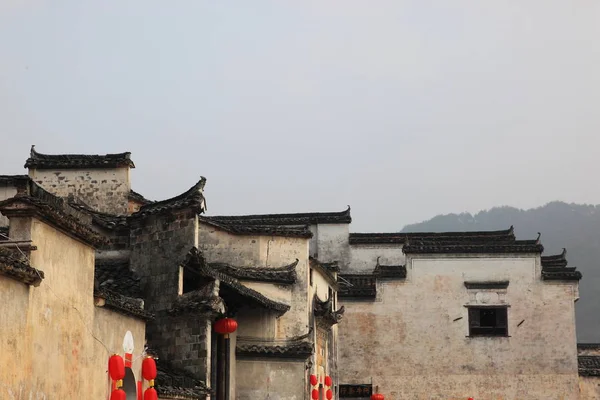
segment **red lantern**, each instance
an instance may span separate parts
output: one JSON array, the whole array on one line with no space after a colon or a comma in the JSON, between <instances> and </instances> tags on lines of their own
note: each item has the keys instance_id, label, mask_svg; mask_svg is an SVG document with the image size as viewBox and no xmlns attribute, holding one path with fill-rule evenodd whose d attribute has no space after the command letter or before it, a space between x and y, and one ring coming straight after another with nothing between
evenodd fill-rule
<instances>
[{"instance_id":1,"label":"red lantern","mask_svg":"<svg viewBox=\"0 0 600 400\"><path fill-rule=\"evenodd\" d=\"M382 394L376 393L371 395L371 400L384 400L384 396Z\"/></svg>"},{"instance_id":2,"label":"red lantern","mask_svg":"<svg viewBox=\"0 0 600 400\"><path fill-rule=\"evenodd\" d=\"M468 400L475 400L471 397L469 397Z\"/></svg>"},{"instance_id":3,"label":"red lantern","mask_svg":"<svg viewBox=\"0 0 600 400\"><path fill-rule=\"evenodd\" d=\"M155 388L151 387L152 388L148 388L144 393L144 400L158 400L158 397L157 392Z\"/></svg>"},{"instance_id":4,"label":"red lantern","mask_svg":"<svg viewBox=\"0 0 600 400\"><path fill-rule=\"evenodd\" d=\"M326 386L331 387L332 385L332 378L330 376L326 376L324 381L325 385Z\"/></svg>"},{"instance_id":5,"label":"red lantern","mask_svg":"<svg viewBox=\"0 0 600 400\"><path fill-rule=\"evenodd\" d=\"M319 398L319 391L317 389L313 389L312 391L312 395L311 396L313 400L318 400Z\"/></svg>"},{"instance_id":6,"label":"red lantern","mask_svg":"<svg viewBox=\"0 0 600 400\"><path fill-rule=\"evenodd\" d=\"M121 389L117 389L111 392L110 400L126 400L126 392Z\"/></svg>"},{"instance_id":7,"label":"red lantern","mask_svg":"<svg viewBox=\"0 0 600 400\"><path fill-rule=\"evenodd\" d=\"M313 374L314 375L310 375L310 382L311 386L316 386L318 382L317 376Z\"/></svg>"},{"instance_id":8,"label":"red lantern","mask_svg":"<svg viewBox=\"0 0 600 400\"><path fill-rule=\"evenodd\" d=\"M218 333L223 335L227 335L232 333L236 331L238 326L237 322L233 319L229 318L224 318L219 320L214 323L214 330Z\"/></svg>"},{"instance_id":9,"label":"red lantern","mask_svg":"<svg viewBox=\"0 0 600 400\"><path fill-rule=\"evenodd\" d=\"M328 389L326 392L326 396L327 400L331 400L333 397L333 393L331 389Z\"/></svg>"},{"instance_id":10,"label":"red lantern","mask_svg":"<svg viewBox=\"0 0 600 400\"><path fill-rule=\"evenodd\" d=\"M125 368L123 359L120 355L114 354L109 359L108 369L111 379L116 381L121 380L125 377Z\"/></svg>"},{"instance_id":11,"label":"red lantern","mask_svg":"<svg viewBox=\"0 0 600 400\"><path fill-rule=\"evenodd\" d=\"M142 365L142 375L145 380L151 381L155 379L156 379L157 373L157 369L155 360L151 357L147 357L143 360Z\"/></svg>"}]
</instances>

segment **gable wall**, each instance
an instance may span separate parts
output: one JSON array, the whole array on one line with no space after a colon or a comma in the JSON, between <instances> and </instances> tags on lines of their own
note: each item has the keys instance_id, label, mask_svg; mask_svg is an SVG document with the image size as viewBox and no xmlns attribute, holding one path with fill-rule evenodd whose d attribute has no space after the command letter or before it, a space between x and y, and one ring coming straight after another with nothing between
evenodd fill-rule
<instances>
[{"instance_id":1,"label":"gable wall","mask_svg":"<svg viewBox=\"0 0 600 400\"><path fill-rule=\"evenodd\" d=\"M0 346L3 350L0 354L0 398L9 400L18 399L88 398L107 399L109 391L106 369L108 357L113 353L124 354L121 347L126 330L132 331L139 352L143 349L145 325L143 321L123 316L109 310L95 308L93 296L94 264L94 249L68 236L49 225L34 218L12 218L11 223L16 220L25 220L30 232L18 232L30 237L37 249L30 253L31 264L44 272L45 278L38 287L30 287L4 276L0 276L0 302L3 306L0 316ZM135 375L139 377L140 361L136 361L133 368ZM92 334L105 345L99 343Z\"/></svg>"},{"instance_id":2,"label":"gable wall","mask_svg":"<svg viewBox=\"0 0 600 400\"><path fill-rule=\"evenodd\" d=\"M574 306L577 285L541 282L539 257L451 257L422 256L408 259L406 281L379 281L377 285L377 299L373 301L350 301L342 299L347 311L340 325L340 383L357 384L374 382L388 398L435 399L513 399L524 398L547 399L577 399L578 385ZM481 298L469 293L463 283L467 280L499 280L510 279L504 300L511 305L508 313L510 338L468 338L468 311L464 305ZM501 301L503 296L493 294L490 301Z\"/></svg>"},{"instance_id":3,"label":"gable wall","mask_svg":"<svg viewBox=\"0 0 600 400\"><path fill-rule=\"evenodd\" d=\"M89 206L98 211L115 214L127 214L129 204L130 184L130 170L127 166L122 168L90 169L83 170L69 169L64 170L58 169L29 169L29 175L36 183L49 192L61 197L75 196Z\"/></svg>"}]
</instances>

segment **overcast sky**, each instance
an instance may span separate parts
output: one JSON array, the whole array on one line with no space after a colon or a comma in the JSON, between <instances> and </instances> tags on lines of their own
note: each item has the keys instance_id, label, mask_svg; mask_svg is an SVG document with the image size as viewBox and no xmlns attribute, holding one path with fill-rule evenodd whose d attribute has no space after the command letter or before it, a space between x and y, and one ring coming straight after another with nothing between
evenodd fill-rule
<instances>
[{"instance_id":1,"label":"overcast sky","mask_svg":"<svg viewBox=\"0 0 600 400\"><path fill-rule=\"evenodd\" d=\"M444 213L484 210L497 205L536 207L553 200L599 204L600 81L600 2L596 0L465 0L215 1L201 0L69 1L1 0L0 5L0 174L20 174L31 144L41 153L99 153L131 151L137 167L132 173L133 189L154 200L174 196L192 186L202 174L207 178L206 194L210 214L335 211L352 206L354 231L388 231Z\"/></svg>"}]
</instances>

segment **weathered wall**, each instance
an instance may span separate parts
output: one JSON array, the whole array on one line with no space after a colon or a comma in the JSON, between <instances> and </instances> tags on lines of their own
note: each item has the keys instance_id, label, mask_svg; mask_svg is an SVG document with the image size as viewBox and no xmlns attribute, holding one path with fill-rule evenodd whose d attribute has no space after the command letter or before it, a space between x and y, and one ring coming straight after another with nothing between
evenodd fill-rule
<instances>
[{"instance_id":1,"label":"weathered wall","mask_svg":"<svg viewBox=\"0 0 600 400\"><path fill-rule=\"evenodd\" d=\"M0 201L14 197L17 193L17 191L15 187L11 184L4 184L0 181ZM9 219L1 214L0 215L0 227L7 226L9 225Z\"/></svg>"},{"instance_id":2,"label":"weathered wall","mask_svg":"<svg viewBox=\"0 0 600 400\"><path fill-rule=\"evenodd\" d=\"M240 310L236 318L238 325L237 335L247 337L269 339L275 338L276 332L276 315L270 310L258 308L245 308Z\"/></svg>"},{"instance_id":3,"label":"weathered wall","mask_svg":"<svg viewBox=\"0 0 600 400\"><path fill-rule=\"evenodd\" d=\"M317 230L317 249L315 257L324 262L328 262L339 261L341 267L347 264L349 260L349 248L348 244L349 232L349 224L320 224L316 226Z\"/></svg>"},{"instance_id":4,"label":"weathered wall","mask_svg":"<svg viewBox=\"0 0 600 400\"><path fill-rule=\"evenodd\" d=\"M374 382L389 399L463 399L470 396L476 399L578 399L578 386L574 307L575 285L541 282L539 257L429 257L408 258L408 276L406 281L378 282L377 300L370 302L351 302L344 300L347 311L340 325L340 383L354 384ZM469 337L467 304L481 298L469 293L463 282L470 280L498 280L507 278L511 281L503 299L510 305L508 316L510 337ZM502 297L489 296L494 301L502 302Z\"/></svg>"},{"instance_id":5,"label":"weathered wall","mask_svg":"<svg viewBox=\"0 0 600 400\"><path fill-rule=\"evenodd\" d=\"M600 377L588 376L580 376L579 379L579 385L580 395L579 400L595 400L600 399Z\"/></svg>"},{"instance_id":6,"label":"weathered wall","mask_svg":"<svg viewBox=\"0 0 600 400\"><path fill-rule=\"evenodd\" d=\"M128 166L121 168L94 169L82 170L45 170L29 169L29 176L44 189L58 196L65 197L72 195L98 211L116 214L127 214L131 186Z\"/></svg>"},{"instance_id":7,"label":"weathered wall","mask_svg":"<svg viewBox=\"0 0 600 400\"><path fill-rule=\"evenodd\" d=\"M251 360L237 360L236 365L237 388L235 399L240 400L304 400L306 391L304 376L305 376L305 367L304 362L298 361Z\"/></svg>"},{"instance_id":8,"label":"weathered wall","mask_svg":"<svg viewBox=\"0 0 600 400\"><path fill-rule=\"evenodd\" d=\"M201 379L206 379L208 345L206 341L206 322L204 318L186 320L185 318L171 318L166 314L179 294L179 267L192 247L197 245L197 215L193 212L184 210L177 212L168 212L132 221L130 242L131 246L130 266L139 276L146 300L145 307L156 315L155 321L149 322L147 328L147 338L150 346L159 350L159 357L164 359L195 374Z\"/></svg>"},{"instance_id":9,"label":"weathered wall","mask_svg":"<svg viewBox=\"0 0 600 400\"><path fill-rule=\"evenodd\" d=\"M4 277L0 277L0 301L4 308L0 316L0 346L3 350L0 354L0 398L10 400L70 398L88 398L105 399L108 395L106 368L107 359L113 351L122 353L121 346L125 331L131 330L138 342L138 349L143 349L144 323L109 311L95 308L93 300L94 249L63 234L45 223L32 219L29 235L37 249L30 254L31 264L44 271L46 277L38 288L30 287ZM107 346L108 350L94 339L90 331ZM140 368L139 362L133 367Z\"/></svg>"},{"instance_id":10,"label":"weathered wall","mask_svg":"<svg viewBox=\"0 0 600 400\"><path fill-rule=\"evenodd\" d=\"M307 291L309 275L308 259L309 251L309 240L304 238L294 238L274 236L262 236L236 235L225 232L207 224L199 222L199 247L209 262L222 262L241 267L280 267L288 265L298 259L296 270L298 278L297 282L288 289L284 288L279 290L274 286L267 290L259 284L247 284L267 296L273 296L275 301L287 299L286 290L291 290L291 309L277 320L277 338L288 338L307 334L309 325L308 314L308 295Z\"/></svg>"},{"instance_id":11,"label":"weathered wall","mask_svg":"<svg viewBox=\"0 0 600 400\"><path fill-rule=\"evenodd\" d=\"M380 257L379 261L381 265L405 265L405 257L402 251L402 245L354 245L350 247L350 258L351 262L343 269L343 273L366 274L373 272L377 262L377 258Z\"/></svg>"}]
</instances>

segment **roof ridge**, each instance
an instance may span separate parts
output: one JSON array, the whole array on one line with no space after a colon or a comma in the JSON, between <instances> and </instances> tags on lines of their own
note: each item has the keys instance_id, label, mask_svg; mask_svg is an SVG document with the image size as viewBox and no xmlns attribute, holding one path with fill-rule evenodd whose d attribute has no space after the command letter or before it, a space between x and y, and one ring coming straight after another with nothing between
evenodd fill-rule
<instances>
[{"instance_id":1,"label":"roof ridge","mask_svg":"<svg viewBox=\"0 0 600 400\"><path fill-rule=\"evenodd\" d=\"M31 145L30 156L26 161L25 168L35 168L39 169L54 168L60 169L64 168L68 169L87 168L108 168L123 167L136 168L130 157L131 152L115 153L111 153L103 155L71 154L61 154L53 155L40 153L35 150L35 145Z\"/></svg>"},{"instance_id":2,"label":"roof ridge","mask_svg":"<svg viewBox=\"0 0 600 400\"><path fill-rule=\"evenodd\" d=\"M206 216L206 218L222 223L233 223L237 221L242 221L247 225L303 225L334 223L351 223L351 209L349 205L346 210L334 212L314 212L294 213L256 214L234 215L228 215Z\"/></svg>"}]
</instances>

